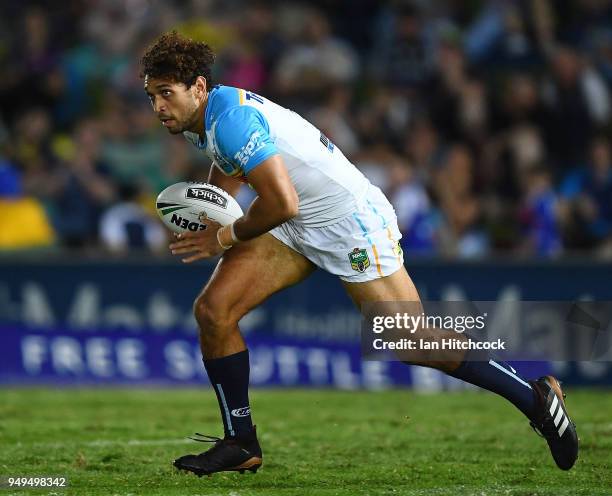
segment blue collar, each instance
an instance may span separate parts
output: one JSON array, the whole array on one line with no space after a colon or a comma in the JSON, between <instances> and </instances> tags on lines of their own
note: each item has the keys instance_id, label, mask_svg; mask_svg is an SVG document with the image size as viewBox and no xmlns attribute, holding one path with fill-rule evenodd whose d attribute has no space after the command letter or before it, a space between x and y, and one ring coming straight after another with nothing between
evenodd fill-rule
<instances>
[{"instance_id":1,"label":"blue collar","mask_svg":"<svg viewBox=\"0 0 612 496\"><path fill-rule=\"evenodd\" d=\"M210 110L212 106L212 100L216 93L216 91L221 85L214 85L209 92L207 103L204 116L204 137L199 136L197 146L201 149L205 149L207 145L206 130L210 128L212 114Z\"/></svg>"}]
</instances>

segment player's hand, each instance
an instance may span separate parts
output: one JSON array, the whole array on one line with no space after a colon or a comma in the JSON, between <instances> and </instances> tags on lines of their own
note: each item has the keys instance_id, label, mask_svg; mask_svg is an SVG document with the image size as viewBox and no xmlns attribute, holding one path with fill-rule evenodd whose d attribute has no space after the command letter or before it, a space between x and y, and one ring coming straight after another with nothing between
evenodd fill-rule
<instances>
[{"instance_id":1,"label":"player's hand","mask_svg":"<svg viewBox=\"0 0 612 496\"><path fill-rule=\"evenodd\" d=\"M217 237L217 231L223 226L216 222L209 220L203 223L208 227L203 231L174 234L177 240L169 245L172 254L177 255L192 254L181 260L185 263L189 263L221 254L224 250L219 244Z\"/></svg>"}]
</instances>

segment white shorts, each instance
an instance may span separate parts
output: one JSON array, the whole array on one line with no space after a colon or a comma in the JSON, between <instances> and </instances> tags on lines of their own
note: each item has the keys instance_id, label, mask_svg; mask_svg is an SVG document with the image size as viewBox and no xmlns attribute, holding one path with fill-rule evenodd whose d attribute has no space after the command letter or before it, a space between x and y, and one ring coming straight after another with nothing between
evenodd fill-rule
<instances>
[{"instance_id":1,"label":"white shorts","mask_svg":"<svg viewBox=\"0 0 612 496\"><path fill-rule=\"evenodd\" d=\"M270 231L273 236L284 244L303 255L317 266L347 282L365 282L390 275L403 266L403 254L398 241L401 237L394 209L379 188L371 185L365 198L352 214L331 225L320 227L306 227L292 220L278 226Z\"/></svg>"}]
</instances>

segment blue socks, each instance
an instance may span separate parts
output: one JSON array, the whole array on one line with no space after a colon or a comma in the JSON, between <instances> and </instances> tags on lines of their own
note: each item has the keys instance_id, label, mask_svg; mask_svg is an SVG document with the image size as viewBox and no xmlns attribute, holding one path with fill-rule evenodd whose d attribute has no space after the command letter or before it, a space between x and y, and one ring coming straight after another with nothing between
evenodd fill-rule
<instances>
[{"instance_id":1,"label":"blue socks","mask_svg":"<svg viewBox=\"0 0 612 496\"><path fill-rule=\"evenodd\" d=\"M468 350L462 363L457 369L448 374L452 376L495 393L505 398L513 404L530 419L534 418L536 402L534 391L525 379L518 375L515 369L505 362L496 360L483 350Z\"/></svg>"},{"instance_id":2,"label":"blue socks","mask_svg":"<svg viewBox=\"0 0 612 496\"><path fill-rule=\"evenodd\" d=\"M250 368L248 349L235 354L220 358L204 360L204 364L218 400L226 437L239 437L250 434L253 428L248 395ZM515 369L505 362L493 359L488 352L481 350L468 350L463 361L457 369L448 374L452 376L500 395L512 403L531 420L534 416L536 403L534 391L525 379L518 374Z\"/></svg>"},{"instance_id":3,"label":"blue socks","mask_svg":"<svg viewBox=\"0 0 612 496\"><path fill-rule=\"evenodd\" d=\"M203 360L204 365L211 383L216 393L224 426L225 437L239 437L251 433L253 426L251 417L248 393L250 368L248 349L234 354L220 358Z\"/></svg>"}]
</instances>

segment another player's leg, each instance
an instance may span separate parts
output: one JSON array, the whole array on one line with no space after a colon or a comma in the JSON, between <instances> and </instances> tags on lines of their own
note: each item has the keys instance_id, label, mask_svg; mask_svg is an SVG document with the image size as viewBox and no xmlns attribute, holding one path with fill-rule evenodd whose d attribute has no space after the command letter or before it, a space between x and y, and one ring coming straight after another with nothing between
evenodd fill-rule
<instances>
[{"instance_id":1,"label":"another player's leg","mask_svg":"<svg viewBox=\"0 0 612 496\"><path fill-rule=\"evenodd\" d=\"M215 443L211 449L198 455L186 455L174 461L175 467L203 475L223 471L256 471L262 463L262 454L252 422L248 395L249 375L249 355L238 326L239 319L274 293L306 278L315 268L311 262L270 235L266 234L253 240L239 244L227 251L219 262L213 274L194 304L194 312L200 328L200 342L205 367L218 399L225 435L222 439L202 435L198 440Z\"/></svg>"},{"instance_id":2,"label":"another player's leg","mask_svg":"<svg viewBox=\"0 0 612 496\"><path fill-rule=\"evenodd\" d=\"M450 375L498 394L507 399L526 415L532 426L546 438L556 463L560 468L567 470L572 467L577 457L578 449L578 441L575 426L566 412L563 393L557 380L551 376L543 377L536 381L529 381L519 375L516 370L506 363L495 359L487 350L447 350L442 352L436 350L436 356L423 357L410 363L437 368ZM405 301L420 302L417 290L405 269L402 267L392 275L366 282L354 283L343 281L345 287L359 309L364 302ZM435 330L422 329L425 339L434 340L443 338Z\"/></svg>"}]
</instances>

